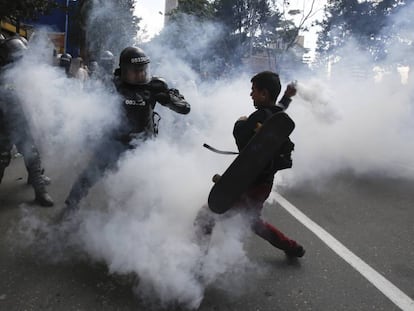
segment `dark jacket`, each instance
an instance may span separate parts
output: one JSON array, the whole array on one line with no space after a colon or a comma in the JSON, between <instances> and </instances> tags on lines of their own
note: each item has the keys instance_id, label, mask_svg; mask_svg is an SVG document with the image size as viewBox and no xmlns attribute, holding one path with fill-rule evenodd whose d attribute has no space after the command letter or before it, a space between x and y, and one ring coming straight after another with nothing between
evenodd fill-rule
<instances>
[{"instance_id":1,"label":"dark jacket","mask_svg":"<svg viewBox=\"0 0 414 311\"><path fill-rule=\"evenodd\" d=\"M256 134L255 130L257 126L257 122L262 124L275 113L283 111L287 108L291 100L287 97L283 97L279 103L279 105L270 106L265 108L260 107L247 118L247 120L240 120L236 121L233 131L233 135L235 139L238 148L240 153L248 143L252 137ZM257 179L254 183L254 185L261 183L273 183L274 178L274 174L280 169L279 163L279 159L280 155L278 153L274 158L259 175ZM289 139L287 144L292 145L287 147L293 149L293 144Z\"/></svg>"},{"instance_id":2,"label":"dark jacket","mask_svg":"<svg viewBox=\"0 0 414 311\"><path fill-rule=\"evenodd\" d=\"M190 106L178 90L169 88L165 81L154 76L149 83L142 85L132 85L122 82L120 78L116 77L114 81L117 92L122 96L122 103L121 120L116 132L117 139L127 142L136 134L142 134L146 136L153 136L156 132L154 121L154 108L157 102L167 107L180 114L186 114L190 112Z\"/></svg>"}]
</instances>

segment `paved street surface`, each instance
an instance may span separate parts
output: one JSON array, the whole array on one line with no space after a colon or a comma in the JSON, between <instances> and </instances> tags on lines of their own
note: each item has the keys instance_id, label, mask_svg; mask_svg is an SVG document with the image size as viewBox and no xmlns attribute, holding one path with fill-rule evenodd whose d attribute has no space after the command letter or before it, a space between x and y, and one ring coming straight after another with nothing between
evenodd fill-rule
<instances>
[{"instance_id":1,"label":"paved street surface","mask_svg":"<svg viewBox=\"0 0 414 311\"><path fill-rule=\"evenodd\" d=\"M302 310L329 311L350 310L354 311L381 310L414 310L414 242L414 202L413 181L375 176L357 177L345 173L329 180L298 185L288 189L280 188L279 192L289 202L322 228L370 267L386 279L385 290L380 290L370 281L329 247L329 242L324 241L277 203L268 204L264 212L265 217L288 235L304 245L307 251L305 257L297 261L288 261L282 252L275 249L259 238L252 236L245 245L250 258L260 269L247 275L243 284L234 284L237 294L213 285L208 287L199 310L226 310L253 311ZM132 278L110 274L104 264L91 263L87 258L80 257L77 261L57 262L43 260L37 255L35 245L25 248L17 246L14 237L16 225L25 210L46 218L54 214L56 210L41 208L32 204L33 196L32 189L26 185L26 175L21 159L15 159L7 170L4 181L0 186L0 310L10 311L19 310L167 310L143 301L132 293ZM62 180L56 178L49 190L60 206L69 186ZM388 289L393 293L394 285L400 296L396 295L397 303L390 299ZM26 209L18 205L26 202ZM182 310L178 307L173 310Z\"/></svg>"}]
</instances>

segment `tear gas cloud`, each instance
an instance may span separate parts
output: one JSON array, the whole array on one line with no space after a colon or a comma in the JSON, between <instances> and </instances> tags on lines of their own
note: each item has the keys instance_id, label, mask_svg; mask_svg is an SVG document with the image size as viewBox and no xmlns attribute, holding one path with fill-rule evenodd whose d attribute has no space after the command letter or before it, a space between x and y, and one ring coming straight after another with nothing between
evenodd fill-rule
<instances>
[{"instance_id":1,"label":"tear gas cloud","mask_svg":"<svg viewBox=\"0 0 414 311\"><path fill-rule=\"evenodd\" d=\"M88 50L92 53L91 57L99 57L99 54L106 50L110 50L115 56L124 47L131 45L135 42L134 38L131 35L130 29L125 29L121 26L124 24L113 22L124 19L130 19L129 11L125 9L123 4L119 4L114 1L93 0L89 2L90 8L85 23L84 28L86 36L86 42L88 46Z\"/></svg>"},{"instance_id":2,"label":"tear gas cloud","mask_svg":"<svg viewBox=\"0 0 414 311\"><path fill-rule=\"evenodd\" d=\"M139 280L135 287L141 297L150 297L165 305L177 302L190 308L197 308L201 301L206 285L219 282L233 282L253 266L243 249L243 241L249 229L237 215L218 223L201 275L205 281L201 283L194 273L204 252L194 243L192 223L198 209L206 203L213 175L224 171L234 157L213 154L201 147L206 142L223 149L236 149L232 134L233 123L240 115L249 115L254 110L250 97L250 74L240 74L237 78L215 81L214 85L196 84L199 79L186 63L172 54L168 54L169 66L158 66L158 74L171 78L192 106L191 114L184 116L175 114L166 108L157 106L156 110L161 114L160 133L156 140L143 143L122 156L115 171L109 172L84 201L79 216L80 225L64 241L76 241L76 246L94 260L105 262L112 274L138 274ZM279 176L287 186L306 180L316 181L345 170L351 170L358 174L368 174L380 172L392 177L414 178L413 144L412 139L414 133L413 86L411 79L405 86L396 72L391 72L379 82L375 82L369 70L365 79L357 79L352 69L355 63L361 68L373 67L358 47L351 41L349 47L351 59L343 61L344 66L328 79L325 73L315 73L311 78L295 72L298 83L298 94L287 111L297 124L291 139L296 143L293 169L280 172ZM68 190L73 179L73 171L85 165L91 148L115 123L119 105L117 97L94 85L81 85L75 80L68 80L60 70L43 62L31 60L37 55L33 52L7 75L18 85L24 85L18 93L32 122L35 136L44 157L44 164L54 179L65 178ZM40 227L39 222L34 214L24 216L24 226ZM48 234L47 248L62 243L53 234ZM152 63L159 61L153 55L162 56L166 49L155 52L155 47L151 47ZM405 54L409 64L413 64L413 55ZM390 59L394 56L394 51L390 50ZM284 87L290 81L282 81Z\"/></svg>"},{"instance_id":3,"label":"tear gas cloud","mask_svg":"<svg viewBox=\"0 0 414 311\"><path fill-rule=\"evenodd\" d=\"M32 127L36 129L33 134L42 152L44 162L55 172L54 168L58 169L68 163L75 161L83 155L88 145L93 146L105 133L109 129L115 124L119 106L116 101L117 97L104 90L101 85L88 84L82 85L79 80L67 78L63 69L51 66L52 57L48 58L39 58L39 53L44 57L45 51L37 51L38 46L30 46L27 55L12 70L5 72L7 76L18 89L17 96L21 101ZM90 91L93 86L94 92Z\"/></svg>"},{"instance_id":4,"label":"tear gas cloud","mask_svg":"<svg viewBox=\"0 0 414 311\"><path fill-rule=\"evenodd\" d=\"M156 140L140 144L135 150L124 154L116 171L108 173L105 179L94 188L86 199L79 215L82 224L75 230L69 224L60 228L50 226L26 210L20 228L28 241L34 243L55 260L75 259L67 250L75 248L95 260L105 262L113 274L136 274L140 277L135 289L140 296L158 300L163 305L177 302L192 309L200 305L206 285L219 279L223 287L246 274L240 272L252 267L243 249L242 236L247 233L242 219L236 216L219 223L213 246L206 259L202 276L205 282L200 282L196 273L203 252L194 242L193 220L197 211L206 202L213 174L224 170L232 159L228 157L218 157L202 148L202 143L207 140L213 143L219 136L223 147L234 148L231 122L241 114L248 114L252 107L248 96L250 87L247 76L233 85L239 89L245 90L244 105L233 99L234 90L224 85L211 86L208 92L191 88L194 84L178 80L174 82L192 105L192 112L185 116L176 114L164 107L156 108L162 116L159 135ZM29 54L6 75L16 85L25 85L17 93L30 120L47 171L55 182L64 183L68 192L76 175L86 164L94 145L116 124L119 105L119 98L91 81L81 84L77 79L67 79L64 71L42 60L47 44L30 47ZM180 68L171 68L176 76L186 75L192 79L195 75L182 60ZM44 233L44 239L34 238L40 231Z\"/></svg>"}]
</instances>

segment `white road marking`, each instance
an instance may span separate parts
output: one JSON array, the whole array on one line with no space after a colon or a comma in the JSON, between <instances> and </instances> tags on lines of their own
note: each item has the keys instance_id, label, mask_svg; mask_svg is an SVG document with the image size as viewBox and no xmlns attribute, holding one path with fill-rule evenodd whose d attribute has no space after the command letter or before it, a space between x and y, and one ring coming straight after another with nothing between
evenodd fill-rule
<instances>
[{"instance_id":1,"label":"white road marking","mask_svg":"<svg viewBox=\"0 0 414 311\"><path fill-rule=\"evenodd\" d=\"M273 192L272 196L282 207L311 231L329 247L355 269L379 290L397 306L404 311L414 311L414 300L412 299L366 263L348 249L341 243L325 230L309 218L283 197L280 194Z\"/></svg>"}]
</instances>

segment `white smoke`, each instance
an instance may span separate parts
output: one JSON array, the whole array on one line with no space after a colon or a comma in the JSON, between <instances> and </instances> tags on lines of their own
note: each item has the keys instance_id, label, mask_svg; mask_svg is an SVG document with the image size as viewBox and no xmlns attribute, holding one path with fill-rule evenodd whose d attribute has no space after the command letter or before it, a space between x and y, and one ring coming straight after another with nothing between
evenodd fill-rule
<instances>
[{"instance_id":1,"label":"white smoke","mask_svg":"<svg viewBox=\"0 0 414 311\"><path fill-rule=\"evenodd\" d=\"M231 134L233 120L251 112L252 106L248 96L250 89L249 78L245 77L232 85L244 94L242 101L234 99L234 89L224 85L211 86L207 91L193 88L187 81L175 81L177 87L181 90L192 105L192 112L187 116L179 115L164 107L156 108L162 117L159 135L156 140L140 144L135 149L123 154L116 169L107 173L84 201L80 212L74 222L59 226L52 225L25 210L19 229L25 237L31 236L36 238L26 239L27 243L35 243L39 250L54 261L71 260L87 255L94 260L106 262L111 273L125 275L133 274L138 276L139 282L135 284L137 293L142 297L151 298L166 306L177 303L191 309L197 308L202 300L206 286L218 280L225 283L241 277L240 271L245 271L250 264L243 249L243 236L250 230L241 218L232 218L219 223L207 256L195 241L193 223L196 213L206 203L212 176L223 171L233 158L214 154L201 146L205 141L223 148L236 149ZM29 54L8 73L8 78L16 85L25 85L17 93L29 118L48 173L56 183L62 183L69 189L74 178L86 166L94 147L103 135L116 123L119 105L118 97L94 84L81 84L77 79L68 79L63 70L37 58L42 54L31 47ZM194 74L183 64L183 73Z\"/></svg>"},{"instance_id":2,"label":"white smoke","mask_svg":"<svg viewBox=\"0 0 414 311\"><path fill-rule=\"evenodd\" d=\"M156 140L143 143L122 156L115 170L109 172L84 201L74 227L64 227L66 235L62 240L63 229L45 225L31 213L24 216L22 223L26 236L37 230L44 232L47 243L42 244L48 251L64 241L94 260L105 262L112 273L138 275L137 293L143 297L151 297L166 306L177 303L194 310L201 303L206 286L237 279L251 265L243 248L243 242L249 229L241 217L235 216L218 223L207 255L194 241L193 220L198 210L205 204L212 184L210 180L214 174L223 172L234 157L214 154L202 148L204 141L221 149L236 149L232 135L233 122L241 115L249 115L254 110L250 97L250 76L242 74L235 80L218 80L215 84L196 88L189 80L197 81L197 77L182 60L168 58L170 66L158 66L157 74L176 78L174 83L192 105L192 112L187 116L178 115L164 107L156 108L162 117L159 135ZM380 172L395 177L414 178L413 141L414 128L413 83L401 84L399 76L391 75L378 82L373 81L373 73L366 69L367 78L358 79L350 66L342 69L341 74L329 79L326 75L315 73L311 80L298 74L298 93L288 111L297 125L291 137L296 145L293 157L294 167L278 174L288 184L331 176L343 170L349 170L363 174ZM78 157L79 152L89 154L99 139L116 121L118 110L117 98L104 90L80 85L77 80L68 80L59 69L28 57L8 75L13 82L24 87L19 89L19 95L31 120L47 168L54 180L70 176L66 182L68 188L78 167L84 167L87 161L86 157ZM359 52L350 53L351 63L366 65L366 57ZM356 46L349 46L350 51L360 51ZM411 55L407 54L410 64L414 63ZM184 74L190 79L181 79ZM32 242L41 243L41 238Z\"/></svg>"},{"instance_id":3,"label":"white smoke","mask_svg":"<svg viewBox=\"0 0 414 311\"><path fill-rule=\"evenodd\" d=\"M47 35L47 29L38 29L30 39L28 50L24 58L15 65L13 69L6 72L7 78L16 90L16 95L24 107L25 112L34 131L34 137L48 162L58 161L51 166L60 165L77 158L82 150L91 147L114 126L118 119L119 107L117 95L104 88L103 85L93 81L83 84L80 80L67 78L63 68L55 66L57 61L53 55L53 46Z\"/></svg>"},{"instance_id":4,"label":"white smoke","mask_svg":"<svg viewBox=\"0 0 414 311\"><path fill-rule=\"evenodd\" d=\"M285 173L293 178L292 182L318 178L322 176L329 176L345 170L350 170L356 173L373 174L379 173L394 177L414 178L414 163L412 156L414 149L412 138L414 134L413 119L414 115L413 106L413 83L401 84L401 78L395 67L395 72L384 76L381 81L374 82L373 64L366 63L365 57L354 44L350 43L346 49L355 51L345 63L349 65L348 68L341 68L340 75L336 75L330 79L326 77L317 77L307 80L300 80L298 84L298 97L290 107L289 113L294 119L297 125L292 137L296 144L296 149L294 153L294 169ZM364 76L360 78L351 65L356 63L360 64L358 68L364 72Z\"/></svg>"}]
</instances>

